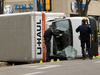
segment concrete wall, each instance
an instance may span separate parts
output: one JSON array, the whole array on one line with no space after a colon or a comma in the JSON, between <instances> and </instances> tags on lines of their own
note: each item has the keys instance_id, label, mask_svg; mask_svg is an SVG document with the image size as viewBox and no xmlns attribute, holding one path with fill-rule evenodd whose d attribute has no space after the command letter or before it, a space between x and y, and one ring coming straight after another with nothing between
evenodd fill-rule
<instances>
[{"instance_id":1,"label":"concrete wall","mask_svg":"<svg viewBox=\"0 0 100 75\"><path fill-rule=\"evenodd\" d=\"M68 0L52 0L52 12L63 12L67 14L68 14Z\"/></svg>"},{"instance_id":2,"label":"concrete wall","mask_svg":"<svg viewBox=\"0 0 100 75\"><path fill-rule=\"evenodd\" d=\"M52 0L52 12L61 12L66 13L67 16L70 16L70 14L76 14L76 12L72 12L71 9L71 2L75 2L75 0Z\"/></svg>"},{"instance_id":3,"label":"concrete wall","mask_svg":"<svg viewBox=\"0 0 100 75\"><path fill-rule=\"evenodd\" d=\"M91 1L88 9L88 15L91 15L100 16L100 2L96 1Z\"/></svg>"}]
</instances>

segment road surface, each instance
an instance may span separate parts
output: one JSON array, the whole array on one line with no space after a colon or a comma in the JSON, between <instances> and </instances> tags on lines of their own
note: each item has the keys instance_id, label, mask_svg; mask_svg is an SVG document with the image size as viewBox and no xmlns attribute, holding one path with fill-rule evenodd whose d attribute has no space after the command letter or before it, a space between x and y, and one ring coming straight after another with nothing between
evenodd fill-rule
<instances>
[{"instance_id":1,"label":"road surface","mask_svg":"<svg viewBox=\"0 0 100 75\"><path fill-rule=\"evenodd\" d=\"M84 60L78 59L76 60L68 60L57 62L48 63L44 63L40 64L41 63L30 64L15 66L5 67L1 67L0 70L0 75L100 75L100 59L94 59L92 60L88 59Z\"/></svg>"}]
</instances>

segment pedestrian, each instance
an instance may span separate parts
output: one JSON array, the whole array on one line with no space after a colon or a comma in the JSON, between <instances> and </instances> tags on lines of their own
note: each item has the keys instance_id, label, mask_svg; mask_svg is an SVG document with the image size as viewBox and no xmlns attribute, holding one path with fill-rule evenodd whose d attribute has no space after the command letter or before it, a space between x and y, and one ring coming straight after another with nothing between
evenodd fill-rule
<instances>
[{"instance_id":1,"label":"pedestrian","mask_svg":"<svg viewBox=\"0 0 100 75\"><path fill-rule=\"evenodd\" d=\"M50 50L51 46L51 41L50 43L52 36L52 35L57 36L62 36L62 34L58 34L54 33L52 29L53 29L53 27L52 23L49 23L49 27L45 32L44 36L46 47L46 62L49 62L50 61L50 57L51 49Z\"/></svg>"},{"instance_id":2,"label":"pedestrian","mask_svg":"<svg viewBox=\"0 0 100 75\"><path fill-rule=\"evenodd\" d=\"M82 21L82 25L79 26L76 30L77 33L80 32L80 38L82 51L82 59L85 60L85 50L84 52L85 46L85 42L86 44L86 46L88 50L88 54L90 59L92 59L92 52L90 46L90 34L92 34L91 29L86 23L87 22L87 18L84 18Z\"/></svg>"}]
</instances>

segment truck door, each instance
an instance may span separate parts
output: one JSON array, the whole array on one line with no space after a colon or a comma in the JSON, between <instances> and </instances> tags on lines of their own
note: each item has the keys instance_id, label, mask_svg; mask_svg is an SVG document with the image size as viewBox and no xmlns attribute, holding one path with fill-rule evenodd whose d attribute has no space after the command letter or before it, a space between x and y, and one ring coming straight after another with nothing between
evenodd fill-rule
<instances>
[{"instance_id":1,"label":"truck door","mask_svg":"<svg viewBox=\"0 0 100 75\"><path fill-rule=\"evenodd\" d=\"M98 54L98 43L97 30L96 20L92 17L88 17L90 22L90 26L92 31L91 40L91 49L94 56L97 56Z\"/></svg>"},{"instance_id":2,"label":"truck door","mask_svg":"<svg viewBox=\"0 0 100 75\"><path fill-rule=\"evenodd\" d=\"M71 21L68 19L63 19L65 20L61 20L54 22L53 23L54 28L53 29L54 33L61 34L63 34L62 37L57 36L53 38L53 54L56 55L61 55L64 56L63 53L63 52L60 54L59 53L59 51L61 51L66 48L66 47L70 45L71 46L73 46L73 39L72 30Z\"/></svg>"}]
</instances>

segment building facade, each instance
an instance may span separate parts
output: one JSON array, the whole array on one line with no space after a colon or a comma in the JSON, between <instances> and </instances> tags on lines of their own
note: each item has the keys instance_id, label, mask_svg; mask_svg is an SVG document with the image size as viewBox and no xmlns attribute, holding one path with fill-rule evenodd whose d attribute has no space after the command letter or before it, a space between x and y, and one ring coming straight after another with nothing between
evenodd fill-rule
<instances>
[{"instance_id":1,"label":"building facade","mask_svg":"<svg viewBox=\"0 0 100 75\"><path fill-rule=\"evenodd\" d=\"M60 12L61 14L61 12L66 14L67 17L78 16L77 9L78 11L77 6L76 0L52 0L52 4L51 2L52 7L52 11L49 12ZM8 11L11 11L11 13L15 13L28 12L33 10L33 0L4 0L4 13L7 13L7 11L5 8L8 4L8 7L11 7L13 9L8 9ZM100 17L100 0L91 0L90 5L89 3L88 14L90 16L92 16L96 18L98 26L99 28L100 23L99 25ZM84 7L84 2L83 4L83 9ZM9 6L10 5L12 6Z\"/></svg>"},{"instance_id":2,"label":"building facade","mask_svg":"<svg viewBox=\"0 0 100 75\"><path fill-rule=\"evenodd\" d=\"M75 0L52 0L52 5L53 9L52 7L52 12L62 12L66 13L66 14L68 17L79 16L77 10L78 12L77 4ZM91 0L90 4L89 4L87 16L88 14L88 16L92 16L97 20L97 24L99 28L100 28L99 24L100 26L100 21L99 23L100 19L100 0ZM75 6L73 9L73 4ZM84 6L84 2L83 1L83 6ZM72 3L72 4L71 5L71 3ZM84 7L83 7L83 8L84 8Z\"/></svg>"}]
</instances>

